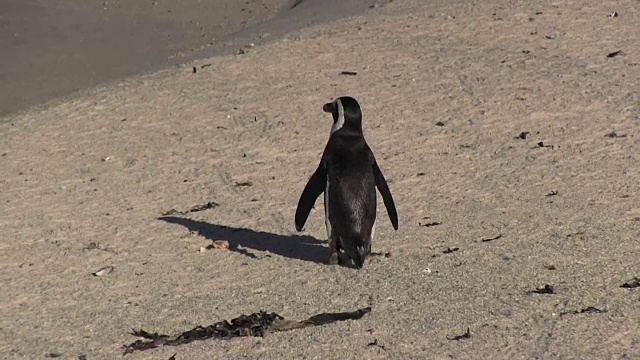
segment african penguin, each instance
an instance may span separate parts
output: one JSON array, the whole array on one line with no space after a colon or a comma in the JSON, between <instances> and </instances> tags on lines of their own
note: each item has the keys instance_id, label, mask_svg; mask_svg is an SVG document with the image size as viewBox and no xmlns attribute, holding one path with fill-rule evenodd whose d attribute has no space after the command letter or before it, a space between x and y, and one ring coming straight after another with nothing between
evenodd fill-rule
<instances>
[{"instance_id":1,"label":"african penguin","mask_svg":"<svg viewBox=\"0 0 640 360\"><path fill-rule=\"evenodd\" d=\"M353 97L341 97L323 106L323 111L332 114L333 121L328 142L322 155L320 163L304 188L298 203L295 215L295 224L297 231L301 231L314 204L319 195L324 192L325 208L325 220L330 252L328 263L334 265L339 263L338 254L341 248L358 268L362 268L367 257L371 251L371 242L375 232L376 216L376 187L380 192L388 214L394 229L398 230L398 217L394 202L386 181L371 150L365 140L362 128L362 112L358 103Z\"/></svg>"}]
</instances>

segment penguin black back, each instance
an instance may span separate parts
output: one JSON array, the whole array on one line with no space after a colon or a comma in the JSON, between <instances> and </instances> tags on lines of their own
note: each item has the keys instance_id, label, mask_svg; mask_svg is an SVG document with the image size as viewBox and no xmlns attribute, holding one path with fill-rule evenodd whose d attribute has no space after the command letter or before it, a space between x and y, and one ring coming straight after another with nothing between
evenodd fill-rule
<instances>
[{"instance_id":1,"label":"penguin black back","mask_svg":"<svg viewBox=\"0 0 640 360\"><path fill-rule=\"evenodd\" d=\"M305 188L300 198L295 218L297 231L301 230L317 197L324 192L325 196L325 221L329 239L330 255L329 264L338 264L338 253L341 248L359 269L371 251L371 241L375 232L376 214L376 186L381 193L393 226L397 231L398 221L394 203L386 182L371 150L365 140L362 130L362 113L358 103L353 97L342 97L324 105L322 110L332 114L333 120L330 136L320 163Z\"/></svg>"}]
</instances>

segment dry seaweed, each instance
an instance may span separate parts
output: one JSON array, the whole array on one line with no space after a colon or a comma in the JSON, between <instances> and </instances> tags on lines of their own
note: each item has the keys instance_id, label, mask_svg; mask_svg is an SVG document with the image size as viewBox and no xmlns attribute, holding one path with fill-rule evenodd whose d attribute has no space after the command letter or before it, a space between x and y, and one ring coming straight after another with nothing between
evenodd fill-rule
<instances>
[{"instance_id":1,"label":"dry seaweed","mask_svg":"<svg viewBox=\"0 0 640 360\"><path fill-rule=\"evenodd\" d=\"M125 355L137 351L142 351L164 346L176 346L198 341L212 339L227 339L252 336L259 337L264 337L268 331L285 331L313 326L324 325L339 321L360 319L372 310L369 306L352 312L334 313L322 313L301 321L286 320L277 313L267 313L262 311L248 315L242 315L229 322L225 320L205 327L199 326L175 336L171 336L157 333L150 333L144 330L133 330L132 335L143 338L123 347Z\"/></svg>"},{"instance_id":2,"label":"dry seaweed","mask_svg":"<svg viewBox=\"0 0 640 360\"><path fill-rule=\"evenodd\" d=\"M556 190L554 190L550 192L545 195L547 197L549 197L554 196L558 194L558 191Z\"/></svg>"},{"instance_id":3,"label":"dry seaweed","mask_svg":"<svg viewBox=\"0 0 640 360\"><path fill-rule=\"evenodd\" d=\"M626 282L619 287L623 288L640 288L640 278L638 277L634 277Z\"/></svg>"},{"instance_id":4,"label":"dry seaweed","mask_svg":"<svg viewBox=\"0 0 640 360\"><path fill-rule=\"evenodd\" d=\"M244 187L251 186L254 184L250 181L247 181L243 182L235 182L235 186L238 187Z\"/></svg>"},{"instance_id":5,"label":"dry seaweed","mask_svg":"<svg viewBox=\"0 0 640 360\"><path fill-rule=\"evenodd\" d=\"M442 224L442 222L434 221L436 222L419 223L420 226L424 227L428 227L437 226Z\"/></svg>"},{"instance_id":6,"label":"dry seaweed","mask_svg":"<svg viewBox=\"0 0 640 360\"><path fill-rule=\"evenodd\" d=\"M220 205L214 202L208 202L208 203L201 205L196 205L185 211L179 211L175 209L171 209L161 214L161 215L165 216L169 215L173 215L177 214L184 215L189 213L202 211L215 208L216 207Z\"/></svg>"},{"instance_id":7,"label":"dry seaweed","mask_svg":"<svg viewBox=\"0 0 640 360\"><path fill-rule=\"evenodd\" d=\"M534 290L529 291L529 293L534 294L555 294L554 287L551 285L547 284L543 287L537 288Z\"/></svg>"},{"instance_id":8,"label":"dry seaweed","mask_svg":"<svg viewBox=\"0 0 640 360\"><path fill-rule=\"evenodd\" d=\"M386 351L388 349L385 346L380 344L377 339L374 339L373 341L367 344L367 347L376 347Z\"/></svg>"},{"instance_id":9,"label":"dry seaweed","mask_svg":"<svg viewBox=\"0 0 640 360\"><path fill-rule=\"evenodd\" d=\"M595 313L606 313L609 311L605 309L600 309L596 307L590 306L579 310L569 311L560 313L561 316L572 314L576 314Z\"/></svg>"},{"instance_id":10,"label":"dry seaweed","mask_svg":"<svg viewBox=\"0 0 640 360\"><path fill-rule=\"evenodd\" d=\"M451 248L449 247L442 252L444 254L449 254L454 252L459 251L459 247L457 247Z\"/></svg>"},{"instance_id":11,"label":"dry seaweed","mask_svg":"<svg viewBox=\"0 0 640 360\"><path fill-rule=\"evenodd\" d=\"M499 239L502 237L502 234L498 234L497 236L490 238L485 238L481 239L481 242L488 242Z\"/></svg>"},{"instance_id":12,"label":"dry seaweed","mask_svg":"<svg viewBox=\"0 0 640 360\"><path fill-rule=\"evenodd\" d=\"M623 138L628 136L625 134L619 134L615 131L613 131L611 132L606 134L605 137L614 138Z\"/></svg>"},{"instance_id":13,"label":"dry seaweed","mask_svg":"<svg viewBox=\"0 0 640 360\"><path fill-rule=\"evenodd\" d=\"M619 50L612 52L607 55L608 58L612 58L621 55L626 55L623 50Z\"/></svg>"},{"instance_id":14,"label":"dry seaweed","mask_svg":"<svg viewBox=\"0 0 640 360\"><path fill-rule=\"evenodd\" d=\"M348 75L353 76L357 75L357 72L353 71L341 71L340 75Z\"/></svg>"},{"instance_id":15,"label":"dry seaweed","mask_svg":"<svg viewBox=\"0 0 640 360\"><path fill-rule=\"evenodd\" d=\"M447 339L451 341L457 341L465 339L469 339L471 336L470 332L470 328L467 328L467 330L464 334L451 337L447 336Z\"/></svg>"}]
</instances>

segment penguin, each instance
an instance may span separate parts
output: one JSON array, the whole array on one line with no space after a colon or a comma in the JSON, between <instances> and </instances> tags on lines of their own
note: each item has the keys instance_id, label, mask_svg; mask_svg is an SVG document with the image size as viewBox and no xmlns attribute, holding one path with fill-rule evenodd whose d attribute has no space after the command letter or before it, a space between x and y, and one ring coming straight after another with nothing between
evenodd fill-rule
<instances>
[{"instance_id":1,"label":"penguin","mask_svg":"<svg viewBox=\"0 0 640 360\"><path fill-rule=\"evenodd\" d=\"M362 113L359 103L353 97L343 96L323 105L323 111L332 114L333 124L319 164L307 183L299 199L295 215L295 226L297 231L301 231L317 198L324 192L325 210L325 222L330 252L328 264L335 265L341 263L338 253L342 250L359 270L363 267L366 259L371 253L371 245L375 230L377 211L377 188L381 195L389 217L394 229L398 230L398 217L394 201L384 176L373 154L364 137L362 127Z\"/></svg>"}]
</instances>

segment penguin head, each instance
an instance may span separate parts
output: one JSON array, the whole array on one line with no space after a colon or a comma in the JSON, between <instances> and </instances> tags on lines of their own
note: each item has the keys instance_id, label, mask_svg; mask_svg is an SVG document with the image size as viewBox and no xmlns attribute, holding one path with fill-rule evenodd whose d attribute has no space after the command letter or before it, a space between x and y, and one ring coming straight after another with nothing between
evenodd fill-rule
<instances>
[{"instance_id":1,"label":"penguin head","mask_svg":"<svg viewBox=\"0 0 640 360\"><path fill-rule=\"evenodd\" d=\"M353 130L360 132L362 131L362 114L360 106L356 99L348 96L336 98L333 102L324 104L323 109L324 112L331 113L333 118L333 125L331 130L331 134L343 128Z\"/></svg>"},{"instance_id":2,"label":"penguin head","mask_svg":"<svg viewBox=\"0 0 640 360\"><path fill-rule=\"evenodd\" d=\"M363 268L365 262L370 253L370 245L362 244L356 244L342 243L346 254L351 258L355 265L359 269Z\"/></svg>"}]
</instances>

